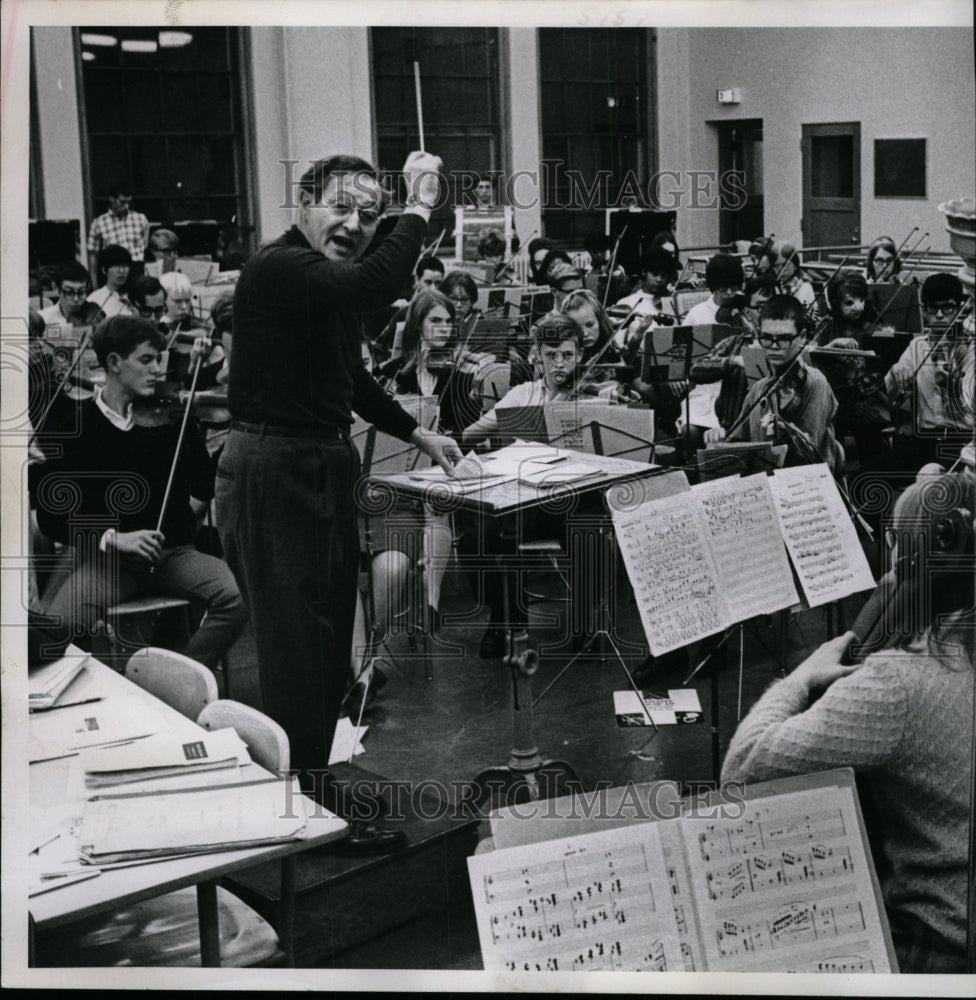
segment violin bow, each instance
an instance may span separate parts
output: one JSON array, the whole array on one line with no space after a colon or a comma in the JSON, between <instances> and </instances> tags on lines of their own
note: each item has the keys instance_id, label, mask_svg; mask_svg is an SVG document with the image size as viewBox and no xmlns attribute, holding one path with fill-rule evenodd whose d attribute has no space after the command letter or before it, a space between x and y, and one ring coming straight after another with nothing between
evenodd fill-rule
<instances>
[{"instance_id":1,"label":"violin bow","mask_svg":"<svg viewBox=\"0 0 976 1000\"><path fill-rule=\"evenodd\" d=\"M29 437L27 446L28 451L42 429L50 412L75 368L79 365L83 354L87 348L92 336L92 331L90 327L81 337L74 357L65 371L39 419L38 424Z\"/></svg>"},{"instance_id":2,"label":"violin bow","mask_svg":"<svg viewBox=\"0 0 976 1000\"><path fill-rule=\"evenodd\" d=\"M180 429L159 515L156 531L161 532L171 492L177 466L188 423L191 408L202 363L202 353L197 355L194 365L191 384L183 415Z\"/></svg>"},{"instance_id":3,"label":"violin bow","mask_svg":"<svg viewBox=\"0 0 976 1000\"><path fill-rule=\"evenodd\" d=\"M616 264L620 244L626 233L629 227L629 223L625 224L617 238L611 258L607 279L607 283L602 304L602 308L606 309L607 302L612 284L612 279Z\"/></svg>"}]
</instances>

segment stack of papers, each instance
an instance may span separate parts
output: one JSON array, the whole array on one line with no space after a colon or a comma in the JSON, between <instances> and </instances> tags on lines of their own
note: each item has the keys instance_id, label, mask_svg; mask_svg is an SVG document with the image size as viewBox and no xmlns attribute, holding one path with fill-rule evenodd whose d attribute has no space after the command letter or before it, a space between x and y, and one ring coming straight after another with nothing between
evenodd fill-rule
<instances>
[{"instance_id":1,"label":"stack of papers","mask_svg":"<svg viewBox=\"0 0 976 1000\"><path fill-rule=\"evenodd\" d=\"M295 781L263 779L255 781L178 790L94 796L86 803L79 833L80 851L83 860L93 865L167 858L191 854L240 849L298 839L304 834L307 824L305 802Z\"/></svg>"},{"instance_id":2,"label":"stack of papers","mask_svg":"<svg viewBox=\"0 0 976 1000\"><path fill-rule=\"evenodd\" d=\"M175 775L191 776L198 773L238 767L251 761L247 748L233 728L204 733L197 739L182 741L166 733L149 737L134 744L121 747L87 749L81 753L80 762L85 774L85 787L97 789L138 782L152 781Z\"/></svg>"},{"instance_id":3,"label":"stack of papers","mask_svg":"<svg viewBox=\"0 0 976 1000\"><path fill-rule=\"evenodd\" d=\"M67 656L42 666L29 673L29 707L32 712L53 707L67 688L83 670L89 657L85 655L80 657L74 656Z\"/></svg>"},{"instance_id":4,"label":"stack of papers","mask_svg":"<svg viewBox=\"0 0 976 1000\"><path fill-rule=\"evenodd\" d=\"M77 754L82 749L123 743L165 731L168 727L162 716L143 700L135 698L114 697L110 700L85 701L73 706L58 706L55 711L35 712L31 717L29 739L29 762L33 763Z\"/></svg>"},{"instance_id":5,"label":"stack of papers","mask_svg":"<svg viewBox=\"0 0 976 1000\"><path fill-rule=\"evenodd\" d=\"M32 896L99 875L99 869L83 864L79 857L78 836L78 820L65 820L53 826L43 829L32 839L27 861L28 879L28 894Z\"/></svg>"}]
</instances>

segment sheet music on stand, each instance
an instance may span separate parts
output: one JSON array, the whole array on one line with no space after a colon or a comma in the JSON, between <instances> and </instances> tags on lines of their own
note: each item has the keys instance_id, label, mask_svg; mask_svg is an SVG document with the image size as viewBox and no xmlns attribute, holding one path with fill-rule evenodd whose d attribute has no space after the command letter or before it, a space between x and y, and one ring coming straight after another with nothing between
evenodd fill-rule
<instances>
[{"instance_id":1,"label":"sheet music on stand","mask_svg":"<svg viewBox=\"0 0 976 1000\"><path fill-rule=\"evenodd\" d=\"M377 430L372 451L370 470L378 472L393 472L416 468L423 469L431 465L430 458L410 444ZM437 396L414 396L397 397L397 401L424 429L431 430L436 426L439 410ZM365 459L365 447L371 425L355 414L350 436L360 453L361 459Z\"/></svg>"},{"instance_id":2,"label":"sheet music on stand","mask_svg":"<svg viewBox=\"0 0 976 1000\"><path fill-rule=\"evenodd\" d=\"M746 478L732 477L700 484L685 493L650 501L628 511L614 511L614 527L652 655L658 656L706 637L756 615L770 613L795 604L798 600L778 525L767 476L760 474Z\"/></svg>"},{"instance_id":3,"label":"sheet music on stand","mask_svg":"<svg viewBox=\"0 0 976 1000\"><path fill-rule=\"evenodd\" d=\"M743 799L725 800L714 792L705 810L686 801L679 815L661 816L656 792L636 799L636 810L619 808L648 786L634 786L632 796L610 789L606 801L615 803L612 821L599 808L581 811L575 797L549 801L545 813L491 816L497 843L516 845L469 857L468 866L485 970L496 972L619 970L855 973L896 971L894 952L855 790L853 771L843 769L747 786Z\"/></svg>"},{"instance_id":4,"label":"sheet music on stand","mask_svg":"<svg viewBox=\"0 0 976 1000\"><path fill-rule=\"evenodd\" d=\"M782 533L807 601L811 608L875 587L875 581L852 522L828 466L821 464L776 470L770 482Z\"/></svg>"}]
</instances>

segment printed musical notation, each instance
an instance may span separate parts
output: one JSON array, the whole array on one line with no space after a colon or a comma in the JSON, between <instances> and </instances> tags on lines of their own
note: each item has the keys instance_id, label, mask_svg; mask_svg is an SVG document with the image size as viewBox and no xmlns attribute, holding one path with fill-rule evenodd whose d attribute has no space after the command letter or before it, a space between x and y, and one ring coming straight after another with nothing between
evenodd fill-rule
<instances>
[{"instance_id":1,"label":"printed musical notation","mask_svg":"<svg viewBox=\"0 0 976 1000\"><path fill-rule=\"evenodd\" d=\"M768 477L762 473L744 478L731 477L700 483L693 488L693 493L700 504L721 586L733 621L742 621L759 614L768 614L797 603L798 597L778 526L776 511Z\"/></svg>"},{"instance_id":2,"label":"printed musical notation","mask_svg":"<svg viewBox=\"0 0 976 1000\"><path fill-rule=\"evenodd\" d=\"M692 892L700 924L707 966L710 970L835 971L829 964L887 972L888 967L876 895L850 788L831 793L818 789L748 800L745 815L735 819L689 821L684 824Z\"/></svg>"},{"instance_id":3,"label":"printed musical notation","mask_svg":"<svg viewBox=\"0 0 976 1000\"><path fill-rule=\"evenodd\" d=\"M605 831L472 857L469 863L485 968L490 971L679 970L684 968L674 910L658 887L669 885L659 834L653 823L618 830Z\"/></svg>"},{"instance_id":4,"label":"printed musical notation","mask_svg":"<svg viewBox=\"0 0 976 1000\"><path fill-rule=\"evenodd\" d=\"M777 470L769 481L783 535L808 603L815 607L873 587L874 579L857 536L856 531L826 464Z\"/></svg>"},{"instance_id":5,"label":"printed musical notation","mask_svg":"<svg viewBox=\"0 0 976 1000\"><path fill-rule=\"evenodd\" d=\"M657 656L719 631L728 624L729 615L719 584L718 575L703 532L698 505L693 493L689 492L648 502L626 512L615 512L613 516L616 535L652 653Z\"/></svg>"}]
</instances>

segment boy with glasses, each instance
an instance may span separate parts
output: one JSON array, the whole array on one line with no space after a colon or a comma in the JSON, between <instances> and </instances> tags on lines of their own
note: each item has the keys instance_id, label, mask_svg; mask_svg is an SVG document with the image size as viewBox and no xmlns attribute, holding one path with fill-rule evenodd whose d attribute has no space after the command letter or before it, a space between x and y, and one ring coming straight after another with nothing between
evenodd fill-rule
<instances>
[{"instance_id":1,"label":"boy with glasses","mask_svg":"<svg viewBox=\"0 0 976 1000\"><path fill-rule=\"evenodd\" d=\"M957 276L947 273L929 275L921 288L921 303L926 334L911 340L902 356L888 372L884 383L894 411L900 409L899 439L895 447L916 469L927 462L957 457L960 447L973 436L973 336L958 319L965 299L962 286Z\"/></svg>"},{"instance_id":2,"label":"boy with glasses","mask_svg":"<svg viewBox=\"0 0 976 1000\"><path fill-rule=\"evenodd\" d=\"M801 355L809 337L806 313L801 303L791 296L775 295L761 308L758 344L765 350L772 374L752 384L730 434L722 427L710 429L705 433L706 444L724 440L781 443L788 444L787 465L809 464L814 454L834 471L843 461L843 453L834 436L833 424L838 404L826 378L819 370L807 366Z\"/></svg>"},{"instance_id":3,"label":"boy with glasses","mask_svg":"<svg viewBox=\"0 0 976 1000\"><path fill-rule=\"evenodd\" d=\"M92 311L85 302L90 291L90 278L87 269L77 261L67 261L58 267L57 278L59 300L39 312L45 323L47 337L68 335L63 330L68 327L89 325Z\"/></svg>"}]
</instances>

